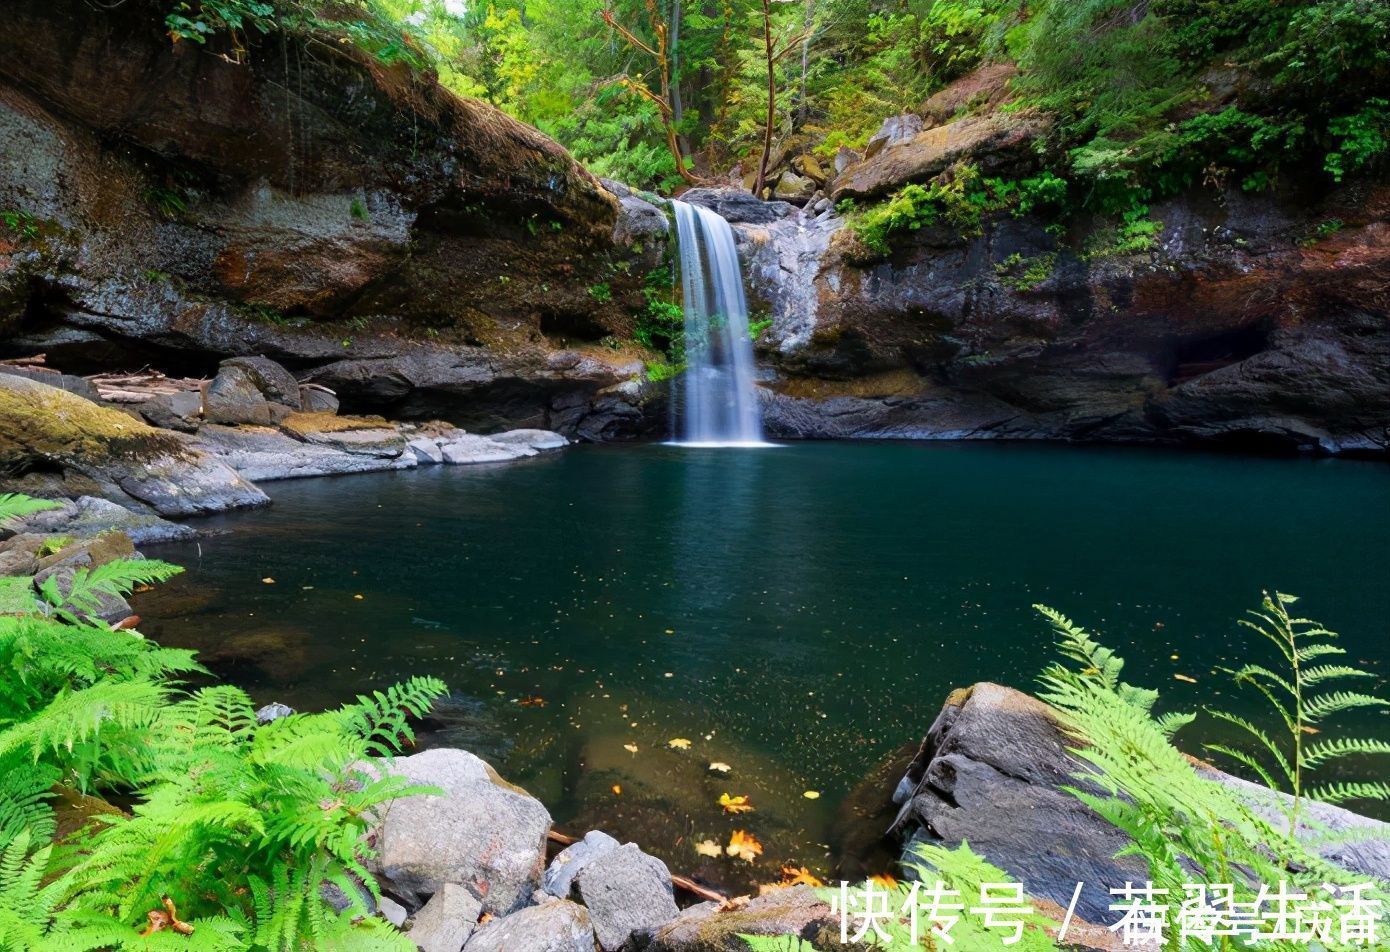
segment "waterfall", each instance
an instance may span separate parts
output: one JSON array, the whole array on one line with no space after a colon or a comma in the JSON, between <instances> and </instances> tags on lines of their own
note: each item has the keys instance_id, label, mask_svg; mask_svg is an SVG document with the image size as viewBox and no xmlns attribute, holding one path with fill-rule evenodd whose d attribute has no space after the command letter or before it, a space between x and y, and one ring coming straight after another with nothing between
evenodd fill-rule
<instances>
[{"instance_id":1,"label":"waterfall","mask_svg":"<svg viewBox=\"0 0 1390 952\"><path fill-rule=\"evenodd\" d=\"M673 200L683 289L686 370L676 379L673 391L677 440L686 445L759 445L764 441L754 381L754 360L741 272L732 230L728 222L710 209Z\"/></svg>"}]
</instances>

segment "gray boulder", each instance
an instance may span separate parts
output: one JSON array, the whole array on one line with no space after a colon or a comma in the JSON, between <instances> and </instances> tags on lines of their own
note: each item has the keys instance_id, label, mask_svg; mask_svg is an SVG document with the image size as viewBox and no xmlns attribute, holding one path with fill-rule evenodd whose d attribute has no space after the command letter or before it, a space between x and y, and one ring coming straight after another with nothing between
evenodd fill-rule
<instances>
[{"instance_id":1,"label":"gray boulder","mask_svg":"<svg viewBox=\"0 0 1390 952\"><path fill-rule=\"evenodd\" d=\"M779 201L765 201L743 189L699 187L687 190L680 197L681 201L709 208L731 223L754 224L769 224L794 214L797 210L788 203Z\"/></svg>"},{"instance_id":2,"label":"gray boulder","mask_svg":"<svg viewBox=\"0 0 1390 952\"><path fill-rule=\"evenodd\" d=\"M207 388L205 399L205 417L209 422L225 424L255 424L268 425L274 421L274 415L251 371L235 366L223 366Z\"/></svg>"},{"instance_id":3,"label":"gray boulder","mask_svg":"<svg viewBox=\"0 0 1390 952\"><path fill-rule=\"evenodd\" d=\"M397 928L402 927L408 918L408 911L399 903L383 895L377 904L377 913Z\"/></svg>"},{"instance_id":4,"label":"gray boulder","mask_svg":"<svg viewBox=\"0 0 1390 952\"><path fill-rule=\"evenodd\" d=\"M294 410L300 409L302 404L300 385L295 376L278 363L262 356L234 357L221 362L220 369L237 368L246 372L267 402L281 405Z\"/></svg>"},{"instance_id":5,"label":"gray boulder","mask_svg":"<svg viewBox=\"0 0 1390 952\"><path fill-rule=\"evenodd\" d=\"M468 888L446 882L414 917L409 929L408 936L422 952L459 952L474 931L482 910L481 901Z\"/></svg>"},{"instance_id":6,"label":"gray boulder","mask_svg":"<svg viewBox=\"0 0 1390 952\"><path fill-rule=\"evenodd\" d=\"M422 465L442 464L444 460L443 454L439 444L432 438L418 438L408 442L407 446L410 452L414 454L417 461Z\"/></svg>"},{"instance_id":7,"label":"gray boulder","mask_svg":"<svg viewBox=\"0 0 1390 952\"><path fill-rule=\"evenodd\" d=\"M137 545L149 543L183 540L195 537L197 533L191 526L170 522L148 512L136 512L109 500L98 497L82 496L74 500L57 500L56 508L28 516L11 524L10 528L23 532L56 534L84 538L115 530L123 531Z\"/></svg>"},{"instance_id":8,"label":"gray boulder","mask_svg":"<svg viewBox=\"0 0 1390 952\"><path fill-rule=\"evenodd\" d=\"M0 577L11 576L28 576L37 572L39 552L47 540L45 535L21 532L0 543Z\"/></svg>"},{"instance_id":9,"label":"gray boulder","mask_svg":"<svg viewBox=\"0 0 1390 952\"><path fill-rule=\"evenodd\" d=\"M414 454L364 452L348 452L336 446L301 441L270 428L252 427L235 428L217 425L204 425L193 439L194 446L219 459L247 479L257 481L411 468L417 465Z\"/></svg>"},{"instance_id":10,"label":"gray boulder","mask_svg":"<svg viewBox=\"0 0 1390 952\"><path fill-rule=\"evenodd\" d=\"M604 852L582 866L575 877L575 887L591 918L600 946L610 952L637 946L678 914L669 870L661 860L644 853L634 843Z\"/></svg>"},{"instance_id":11,"label":"gray boulder","mask_svg":"<svg viewBox=\"0 0 1390 952\"><path fill-rule=\"evenodd\" d=\"M391 761L389 771L418 784L440 788L444 795L420 795L396 799L384 808L374 829L380 875L391 884L392 892L417 905L449 883L470 887L482 898L482 911L501 917L527 904L538 885L545 858L545 844L551 821L544 806L519 788L506 783L482 760L462 750L436 749Z\"/></svg>"},{"instance_id":12,"label":"gray boulder","mask_svg":"<svg viewBox=\"0 0 1390 952\"><path fill-rule=\"evenodd\" d=\"M440 446L445 463L456 465L463 465L493 462L504 462L528 456L536 455L536 451L528 447L500 443L488 438L467 433Z\"/></svg>"},{"instance_id":13,"label":"gray boulder","mask_svg":"<svg viewBox=\"0 0 1390 952\"><path fill-rule=\"evenodd\" d=\"M575 877L584 866L606 853L620 848L621 843L602 831L590 831L580 840L572 844L558 854L545 872L542 883L544 890L550 895L561 898L569 898L573 887Z\"/></svg>"},{"instance_id":14,"label":"gray boulder","mask_svg":"<svg viewBox=\"0 0 1390 952\"><path fill-rule=\"evenodd\" d=\"M137 406L138 412L153 426L190 433L195 432L202 421L203 398L200 393L189 391L172 394L160 394Z\"/></svg>"},{"instance_id":15,"label":"gray boulder","mask_svg":"<svg viewBox=\"0 0 1390 952\"><path fill-rule=\"evenodd\" d=\"M549 430L533 429L517 429L491 435L488 439L509 446L519 446L542 451L563 448L569 444L569 440L561 434Z\"/></svg>"},{"instance_id":16,"label":"gray boulder","mask_svg":"<svg viewBox=\"0 0 1390 952\"><path fill-rule=\"evenodd\" d=\"M555 900L524 909L503 918L493 919L477 929L465 947L465 952L597 952L589 914L583 907L569 901Z\"/></svg>"},{"instance_id":17,"label":"gray boulder","mask_svg":"<svg viewBox=\"0 0 1390 952\"><path fill-rule=\"evenodd\" d=\"M0 373L25 378L64 390L94 402L101 399L94 385L85 378L61 373L47 369L12 365L0 364Z\"/></svg>"},{"instance_id":18,"label":"gray boulder","mask_svg":"<svg viewBox=\"0 0 1390 952\"><path fill-rule=\"evenodd\" d=\"M336 414L340 406L340 401L334 392L326 387L314 384L305 384L300 386L300 407L304 412L313 413L325 413Z\"/></svg>"},{"instance_id":19,"label":"gray boulder","mask_svg":"<svg viewBox=\"0 0 1390 952\"><path fill-rule=\"evenodd\" d=\"M1062 787L1090 788L1076 777L1086 769L1068 750L1076 744L1063 733L1056 712L1043 702L1015 690L988 682L952 692L893 796L901 808L892 829L905 836L903 863L914 862L913 846L920 842L955 846L966 840L972 849L1026 884L1030 894L1067 908L1077 881L1086 883L1075 910L1078 917L1104 926L1117 919L1106 887L1148 879L1147 866L1134 856L1115 857L1131 840ZM1330 844L1318 849L1326 858L1360 874L1390 879L1390 844L1369 840L1363 832L1370 827L1385 840L1388 826L1335 807L1309 805L1309 822L1333 831L1361 830L1360 842ZM1277 816L1282 795L1203 766L1206 775L1228 786L1271 817Z\"/></svg>"},{"instance_id":20,"label":"gray boulder","mask_svg":"<svg viewBox=\"0 0 1390 952\"><path fill-rule=\"evenodd\" d=\"M280 719L294 715L296 711L292 708L280 702L273 702L256 710L255 714L258 724L264 725Z\"/></svg>"},{"instance_id":21,"label":"gray boulder","mask_svg":"<svg viewBox=\"0 0 1390 952\"><path fill-rule=\"evenodd\" d=\"M884 119L879 129L867 142L863 158L870 158L887 146L910 140L922 131L924 125L922 117L912 113L905 113Z\"/></svg>"}]
</instances>

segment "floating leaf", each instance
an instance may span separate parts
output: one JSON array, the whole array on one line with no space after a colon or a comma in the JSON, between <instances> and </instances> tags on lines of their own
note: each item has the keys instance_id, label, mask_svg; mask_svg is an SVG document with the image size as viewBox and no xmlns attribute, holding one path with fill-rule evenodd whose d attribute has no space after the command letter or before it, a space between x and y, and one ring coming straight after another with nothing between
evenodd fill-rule
<instances>
[{"instance_id":1,"label":"floating leaf","mask_svg":"<svg viewBox=\"0 0 1390 952\"><path fill-rule=\"evenodd\" d=\"M718 802L725 812L731 814L737 814L753 812L754 808L748 796L732 796L726 792L721 795Z\"/></svg>"},{"instance_id":2,"label":"floating leaf","mask_svg":"<svg viewBox=\"0 0 1390 952\"><path fill-rule=\"evenodd\" d=\"M709 771L727 774L732 770L731 766L726 763L720 762L711 762L708 767Z\"/></svg>"},{"instance_id":3,"label":"floating leaf","mask_svg":"<svg viewBox=\"0 0 1390 952\"><path fill-rule=\"evenodd\" d=\"M785 866L781 868L784 878L779 885L784 886L792 886L802 884L817 888L822 888L825 884L805 867L796 868Z\"/></svg>"},{"instance_id":4,"label":"floating leaf","mask_svg":"<svg viewBox=\"0 0 1390 952\"><path fill-rule=\"evenodd\" d=\"M1174 676L1175 680L1193 684L1197 683L1197 679L1180 673L1175 673Z\"/></svg>"},{"instance_id":5,"label":"floating leaf","mask_svg":"<svg viewBox=\"0 0 1390 952\"><path fill-rule=\"evenodd\" d=\"M545 698L538 696L530 696L519 699L517 703L521 706L526 707L544 707L546 704Z\"/></svg>"},{"instance_id":6,"label":"floating leaf","mask_svg":"<svg viewBox=\"0 0 1390 952\"><path fill-rule=\"evenodd\" d=\"M673 738L668 741L668 746L673 749L684 750L688 750L691 745L691 741L687 738Z\"/></svg>"},{"instance_id":7,"label":"floating leaf","mask_svg":"<svg viewBox=\"0 0 1390 952\"><path fill-rule=\"evenodd\" d=\"M725 851L728 855L742 859L749 863L753 863L763 852L762 844L752 835L742 830L737 830L732 833L730 842Z\"/></svg>"},{"instance_id":8,"label":"floating leaf","mask_svg":"<svg viewBox=\"0 0 1390 952\"><path fill-rule=\"evenodd\" d=\"M614 784L611 789L615 795L622 795L622 789L620 785Z\"/></svg>"},{"instance_id":9,"label":"floating leaf","mask_svg":"<svg viewBox=\"0 0 1390 952\"><path fill-rule=\"evenodd\" d=\"M365 596L361 594L354 594L353 596L354 600L363 600Z\"/></svg>"},{"instance_id":10,"label":"floating leaf","mask_svg":"<svg viewBox=\"0 0 1390 952\"><path fill-rule=\"evenodd\" d=\"M275 584L275 579L272 577L266 577L261 579L262 583L267 584Z\"/></svg>"},{"instance_id":11,"label":"floating leaf","mask_svg":"<svg viewBox=\"0 0 1390 952\"><path fill-rule=\"evenodd\" d=\"M819 799L820 793L814 790L807 790L802 793L804 798L812 800Z\"/></svg>"},{"instance_id":12,"label":"floating leaf","mask_svg":"<svg viewBox=\"0 0 1390 952\"><path fill-rule=\"evenodd\" d=\"M717 842L712 839L705 839L694 844L694 849L698 855L709 857L717 857L721 856L723 852Z\"/></svg>"},{"instance_id":13,"label":"floating leaf","mask_svg":"<svg viewBox=\"0 0 1390 952\"><path fill-rule=\"evenodd\" d=\"M629 751L631 753L636 754L639 749L637 745L632 743L627 744L623 745L625 750Z\"/></svg>"}]
</instances>

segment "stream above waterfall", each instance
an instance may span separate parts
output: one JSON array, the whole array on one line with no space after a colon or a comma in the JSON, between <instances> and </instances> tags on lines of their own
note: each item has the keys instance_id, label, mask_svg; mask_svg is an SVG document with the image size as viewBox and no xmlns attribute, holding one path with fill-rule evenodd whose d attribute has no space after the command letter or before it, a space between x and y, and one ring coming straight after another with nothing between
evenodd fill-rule
<instances>
[{"instance_id":1,"label":"stream above waterfall","mask_svg":"<svg viewBox=\"0 0 1390 952\"><path fill-rule=\"evenodd\" d=\"M1390 486L1378 464L1027 445L807 443L758 454L657 446L583 446L506 467L459 467L269 484L273 508L199 522L216 533L197 542L143 547L148 555L186 565L186 574L135 601L146 634L166 644L195 647L212 671L249 689L257 700L314 709L416 673L442 676L455 693L428 741L469 747L541 798L567 833L599 827L661 855L679 872L698 866L691 842L746 827L767 847L763 873L783 860L825 871L839 802L882 757L925 734L950 689L987 679L1028 689L1051 656L1051 635L1029 606L1044 601L1094 629L1129 662L1126 679L1161 689L1166 709L1216 704L1254 715L1259 709L1213 668L1251 655L1249 639L1234 621L1269 586L1304 595L1300 609L1341 632L1351 657L1383 678L1390 670L1385 540L1390 534ZM716 800L721 793L751 796L756 813L724 817ZM1348 724L1383 735L1385 716L1374 712ZM710 774L709 762L730 764L728 774ZM1184 736L1189 750L1209 734Z\"/></svg>"}]
</instances>

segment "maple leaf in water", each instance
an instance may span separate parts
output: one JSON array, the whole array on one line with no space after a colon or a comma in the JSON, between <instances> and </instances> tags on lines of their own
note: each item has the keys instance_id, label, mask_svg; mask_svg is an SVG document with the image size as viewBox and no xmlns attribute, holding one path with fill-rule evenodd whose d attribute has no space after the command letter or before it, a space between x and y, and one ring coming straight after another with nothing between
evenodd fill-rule
<instances>
[{"instance_id":1,"label":"maple leaf in water","mask_svg":"<svg viewBox=\"0 0 1390 952\"><path fill-rule=\"evenodd\" d=\"M718 802L725 812L731 814L739 814L755 811L748 796L731 796L727 793L723 793L720 797Z\"/></svg>"},{"instance_id":2,"label":"maple leaf in water","mask_svg":"<svg viewBox=\"0 0 1390 952\"><path fill-rule=\"evenodd\" d=\"M742 830L737 830L732 833L730 842L725 851L728 855L742 859L749 863L753 863L763 852L762 844L751 834Z\"/></svg>"}]
</instances>

